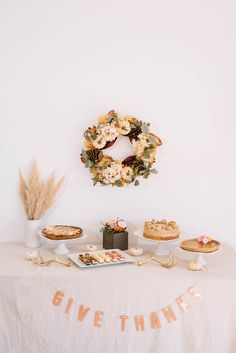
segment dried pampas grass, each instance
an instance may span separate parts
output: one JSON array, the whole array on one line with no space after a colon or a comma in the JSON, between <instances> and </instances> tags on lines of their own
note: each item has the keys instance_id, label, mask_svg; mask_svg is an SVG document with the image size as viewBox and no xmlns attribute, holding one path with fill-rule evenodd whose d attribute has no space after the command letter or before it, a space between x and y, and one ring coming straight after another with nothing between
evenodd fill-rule
<instances>
[{"instance_id":1,"label":"dried pampas grass","mask_svg":"<svg viewBox=\"0 0 236 353\"><path fill-rule=\"evenodd\" d=\"M40 219L51 206L53 204L56 195L59 190L64 182L65 176L64 176L56 182L54 173L52 173L44 183L41 179L40 173L37 165L35 161L32 164L29 177L27 183L25 180L20 170L19 173L19 178L20 176L19 187L20 195L23 201L28 220L36 220Z\"/></svg>"}]
</instances>

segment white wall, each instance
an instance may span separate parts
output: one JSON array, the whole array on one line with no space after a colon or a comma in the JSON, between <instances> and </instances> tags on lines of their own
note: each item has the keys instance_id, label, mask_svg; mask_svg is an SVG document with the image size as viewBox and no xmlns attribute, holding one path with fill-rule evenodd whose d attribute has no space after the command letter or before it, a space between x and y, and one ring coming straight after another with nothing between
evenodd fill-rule
<instances>
[{"instance_id":1,"label":"white wall","mask_svg":"<svg viewBox=\"0 0 236 353\"><path fill-rule=\"evenodd\" d=\"M0 0L1 49L0 68L1 118L0 122L1 196L0 241L23 240L24 214L17 190L19 165L25 173L32 158L36 157L44 176L56 167L58 177L66 172L68 176L67 184L56 205L48 214L44 222L53 223L79 224L95 235L99 227L99 222L113 216L120 216L129 222L131 229L150 217L175 219L179 224L185 235L194 236L204 232L236 247L236 237L234 224L236 200L235 183L236 179L235 154L236 143L235 134L236 31L236 2L228 0L177 0L120 0L48 0L34 1ZM79 155L83 141L83 131L96 121L97 117L113 108L122 114L128 113L151 123L153 132L157 132L165 144L160 148L157 165L160 175L154 176L139 187L129 186L125 188L93 187L88 172L80 162Z\"/></svg>"}]
</instances>

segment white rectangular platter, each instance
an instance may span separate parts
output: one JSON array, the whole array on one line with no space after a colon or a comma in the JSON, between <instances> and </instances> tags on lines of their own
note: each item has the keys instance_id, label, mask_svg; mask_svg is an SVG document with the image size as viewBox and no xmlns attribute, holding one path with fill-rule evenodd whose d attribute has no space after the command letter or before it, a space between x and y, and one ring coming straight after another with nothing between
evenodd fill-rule
<instances>
[{"instance_id":1,"label":"white rectangular platter","mask_svg":"<svg viewBox=\"0 0 236 353\"><path fill-rule=\"evenodd\" d=\"M103 249L98 251L88 252L72 253L67 256L75 263L75 264L81 268L93 268L102 267L113 265L117 265L127 263L131 263L136 261L135 259L124 252L118 249L113 249L107 250Z\"/></svg>"}]
</instances>

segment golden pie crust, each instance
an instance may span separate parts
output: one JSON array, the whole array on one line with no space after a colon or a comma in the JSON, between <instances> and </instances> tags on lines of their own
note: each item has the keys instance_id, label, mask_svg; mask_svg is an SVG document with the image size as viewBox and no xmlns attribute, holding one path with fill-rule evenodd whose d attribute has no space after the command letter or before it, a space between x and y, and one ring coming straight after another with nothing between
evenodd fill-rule
<instances>
[{"instance_id":1,"label":"golden pie crust","mask_svg":"<svg viewBox=\"0 0 236 353\"><path fill-rule=\"evenodd\" d=\"M211 240L209 243L205 244L199 243L196 238L192 239L189 239L182 242L180 246L182 249L193 252L210 253L217 251L220 247L220 242L219 242L215 240Z\"/></svg>"},{"instance_id":2,"label":"golden pie crust","mask_svg":"<svg viewBox=\"0 0 236 353\"><path fill-rule=\"evenodd\" d=\"M42 231L43 235L48 238L52 240L65 240L78 238L83 235L83 230L79 227L74 226L56 225L52 225L54 226L49 226L44 228Z\"/></svg>"}]
</instances>

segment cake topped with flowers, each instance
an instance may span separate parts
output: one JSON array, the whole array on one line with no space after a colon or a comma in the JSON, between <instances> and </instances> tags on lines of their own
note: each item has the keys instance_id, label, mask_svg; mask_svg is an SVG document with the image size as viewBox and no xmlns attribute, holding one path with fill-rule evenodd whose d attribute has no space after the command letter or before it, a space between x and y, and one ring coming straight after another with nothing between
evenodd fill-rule
<instances>
[{"instance_id":1,"label":"cake topped with flowers","mask_svg":"<svg viewBox=\"0 0 236 353\"><path fill-rule=\"evenodd\" d=\"M207 244L211 242L212 240L212 238L206 235L200 235L197 239L198 243L203 244Z\"/></svg>"},{"instance_id":2,"label":"cake topped with flowers","mask_svg":"<svg viewBox=\"0 0 236 353\"><path fill-rule=\"evenodd\" d=\"M197 252L210 253L216 251L220 248L220 243L209 236L205 235L200 235L199 237L191 239L186 240L181 243L180 247L185 250L193 252Z\"/></svg>"},{"instance_id":3,"label":"cake topped with flowers","mask_svg":"<svg viewBox=\"0 0 236 353\"><path fill-rule=\"evenodd\" d=\"M143 236L150 239L157 240L173 240L178 238L180 233L179 227L177 225L175 221L160 220L160 221L153 219L151 221L147 221L145 222Z\"/></svg>"}]
</instances>

